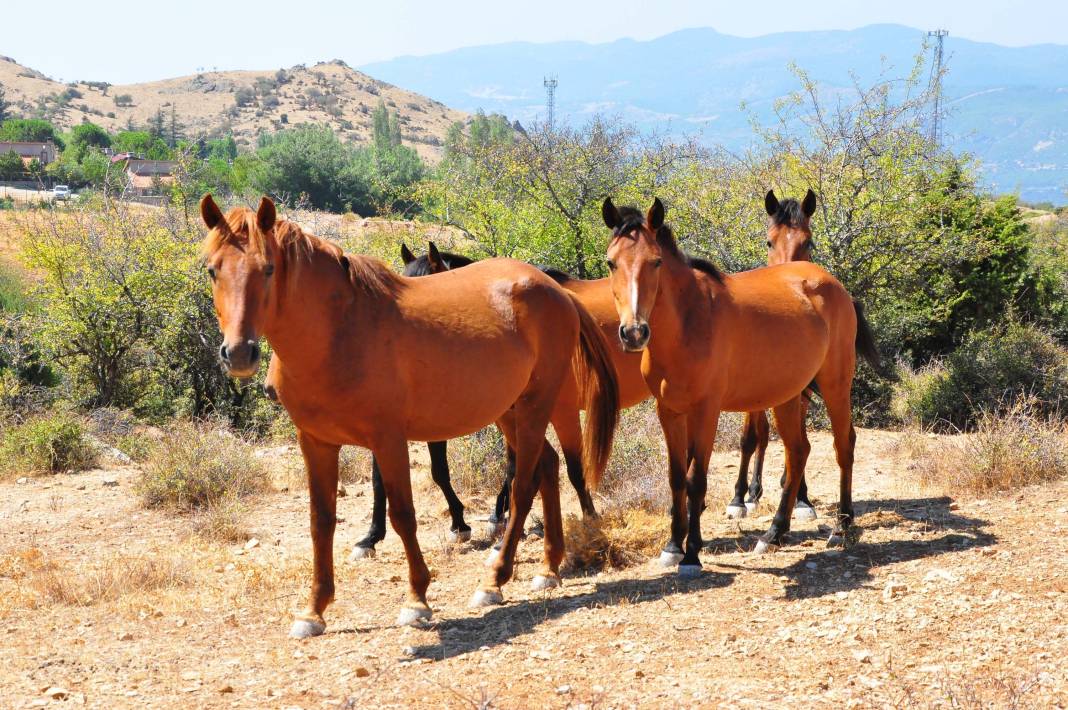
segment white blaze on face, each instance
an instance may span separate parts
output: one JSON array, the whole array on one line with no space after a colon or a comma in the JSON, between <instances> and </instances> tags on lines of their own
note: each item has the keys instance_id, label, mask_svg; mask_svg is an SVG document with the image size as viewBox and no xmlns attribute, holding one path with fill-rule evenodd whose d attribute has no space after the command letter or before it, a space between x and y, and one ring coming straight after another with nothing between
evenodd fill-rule
<instances>
[{"instance_id":1,"label":"white blaze on face","mask_svg":"<svg viewBox=\"0 0 1068 710\"><path fill-rule=\"evenodd\" d=\"M638 307L639 291L637 275L636 275L631 279L630 289L631 303L630 301L631 311L631 316L632 322L637 320L638 313L637 311Z\"/></svg>"}]
</instances>

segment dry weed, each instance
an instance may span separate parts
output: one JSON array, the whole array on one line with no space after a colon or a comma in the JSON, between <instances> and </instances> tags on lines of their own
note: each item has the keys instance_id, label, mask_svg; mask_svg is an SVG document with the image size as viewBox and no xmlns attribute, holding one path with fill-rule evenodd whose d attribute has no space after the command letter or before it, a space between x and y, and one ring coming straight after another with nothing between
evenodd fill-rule
<instances>
[{"instance_id":1,"label":"dry weed","mask_svg":"<svg viewBox=\"0 0 1068 710\"><path fill-rule=\"evenodd\" d=\"M604 567L623 568L641 563L659 552L668 524L667 516L637 508L625 509L612 509L593 519L569 515L565 521L565 547L568 551L568 562L574 569L600 569Z\"/></svg>"},{"instance_id":2,"label":"dry weed","mask_svg":"<svg viewBox=\"0 0 1068 710\"><path fill-rule=\"evenodd\" d=\"M243 522L246 511L244 506L239 499L234 496L227 495L218 500L212 501L194 513L192 524L194 533L199 537L207 541L227 543L236 543L246 541L249 536Z\"/></svg>"}]
</instances>

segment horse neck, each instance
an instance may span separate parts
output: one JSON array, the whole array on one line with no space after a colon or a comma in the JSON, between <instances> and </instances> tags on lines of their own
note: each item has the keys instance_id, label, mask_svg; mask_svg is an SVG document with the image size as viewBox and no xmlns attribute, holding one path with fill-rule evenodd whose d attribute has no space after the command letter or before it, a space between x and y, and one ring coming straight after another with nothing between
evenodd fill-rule
<instances>
[{"instance_id":1,"label":"horse neck","mask_svg":"<svg viewBox=\"0 0 1068 710\"><path fill-rule=\"evenodd\" d=\"M685 342L686 336L695 325L694 318L702 316L702 310L693 307L701 298L701 289L697 274L683 259L675 255L664 255L659 289L650 317L650 324L657 335L651 339L649 345L652 356L657 359L677 352L681 343Z\"/></svg>"}]
</instances>

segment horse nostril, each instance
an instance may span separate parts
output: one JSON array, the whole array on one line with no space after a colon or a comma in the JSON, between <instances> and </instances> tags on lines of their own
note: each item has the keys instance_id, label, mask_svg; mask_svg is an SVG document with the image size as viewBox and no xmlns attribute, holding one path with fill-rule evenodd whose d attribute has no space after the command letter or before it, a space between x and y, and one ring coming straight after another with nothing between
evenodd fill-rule
<instances>
[{"instance_id":1,"label":"horse nostril","mask_svg":"<svg viewBox=\"0 0 1068 710\"><path fill-rule=\"evenodd\" d=\"M621 324L619 328L618 334L621 342L626 342L627 340L626 327Z\"/></svg>"},{"instance_id":2,"label":"horse nostril","mask_svg":"<svg viewBox=\"0 0 1068 710\"><path fill-rule=\"evenodd\" d=\"M650 334L650 329L647 323L642 323L639 327L639 333L642 340L647 340Z\"/></svg>"},{"instance_id":3,"label":"horse nostril","mask_svg":"<svg viewBox=\"0 0 1068 710\"><path fill-rule=\"evenodd\" d=\"M225 362L229 362L228 352L227 347L224 342L219 349L219 354L221 359Z\"/></svg>"},{"instance_id":4,"label":"horse nostril","mask_svg":"<svg viewBox=\"0 0 1068 710\"><path fill-rule=\"evenodd\" d=\"M259 362L261 355L261 350L258 342L252 341L250 344L250 354L249 356L251 365Z\"/></svg>"}]
</instances>

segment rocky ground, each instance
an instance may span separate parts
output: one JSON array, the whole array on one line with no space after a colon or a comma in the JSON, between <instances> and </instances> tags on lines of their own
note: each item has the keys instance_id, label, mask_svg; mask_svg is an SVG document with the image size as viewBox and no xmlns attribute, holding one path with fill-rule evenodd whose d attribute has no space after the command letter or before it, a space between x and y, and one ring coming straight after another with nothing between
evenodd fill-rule
<instances>
[{"instance_id":1,"label":"rocky ground","mask_svg":"<svg viewBox=\"0 0 1068 710\"><path fill-rule=\"evenodd\" d=\"M768 522L770 503L739 525L722 517L736 454L717 452L705 530L704 575L690 582L652 565L565 577L565 587L547 594L528 591L541 554L540 541L528 538L521 546L519 568L501 608L470 610L465 605L481 576L487 543L480 525L471 544L449 544L443 504L421 464L415 472L422 544L436 576L429 593L436 620L426 630L391 626L407 587L400 543L391 531L375 559L338 566L337 601L327 612L327 635L302 642L286 638L291 614L304 601L310 570L306 494L295 489L265 495L254 504L246 524L251 540L229 544L206 542L192 535L191 519L141 508L133 490L137 469L125 467L0 484L0 706L16 708L40 706L241 708L480 707L1066 707L1068 698L1068 481L983 500L960 499L916 487L899 433L861 431L855 480L861 538L846 552L824 549L824 527L836 497L837 477L829 436L814 433L809 476L822 519L796 525L793 544L767 556L747 552ZM368 486L351 484L341 502L336 551L340 561L365 530L370 504ZM465 494L471 520L487 510L487 499ZM769 471L781 470L781 447L771 445Z\"/></svg>"}]
</instances>

